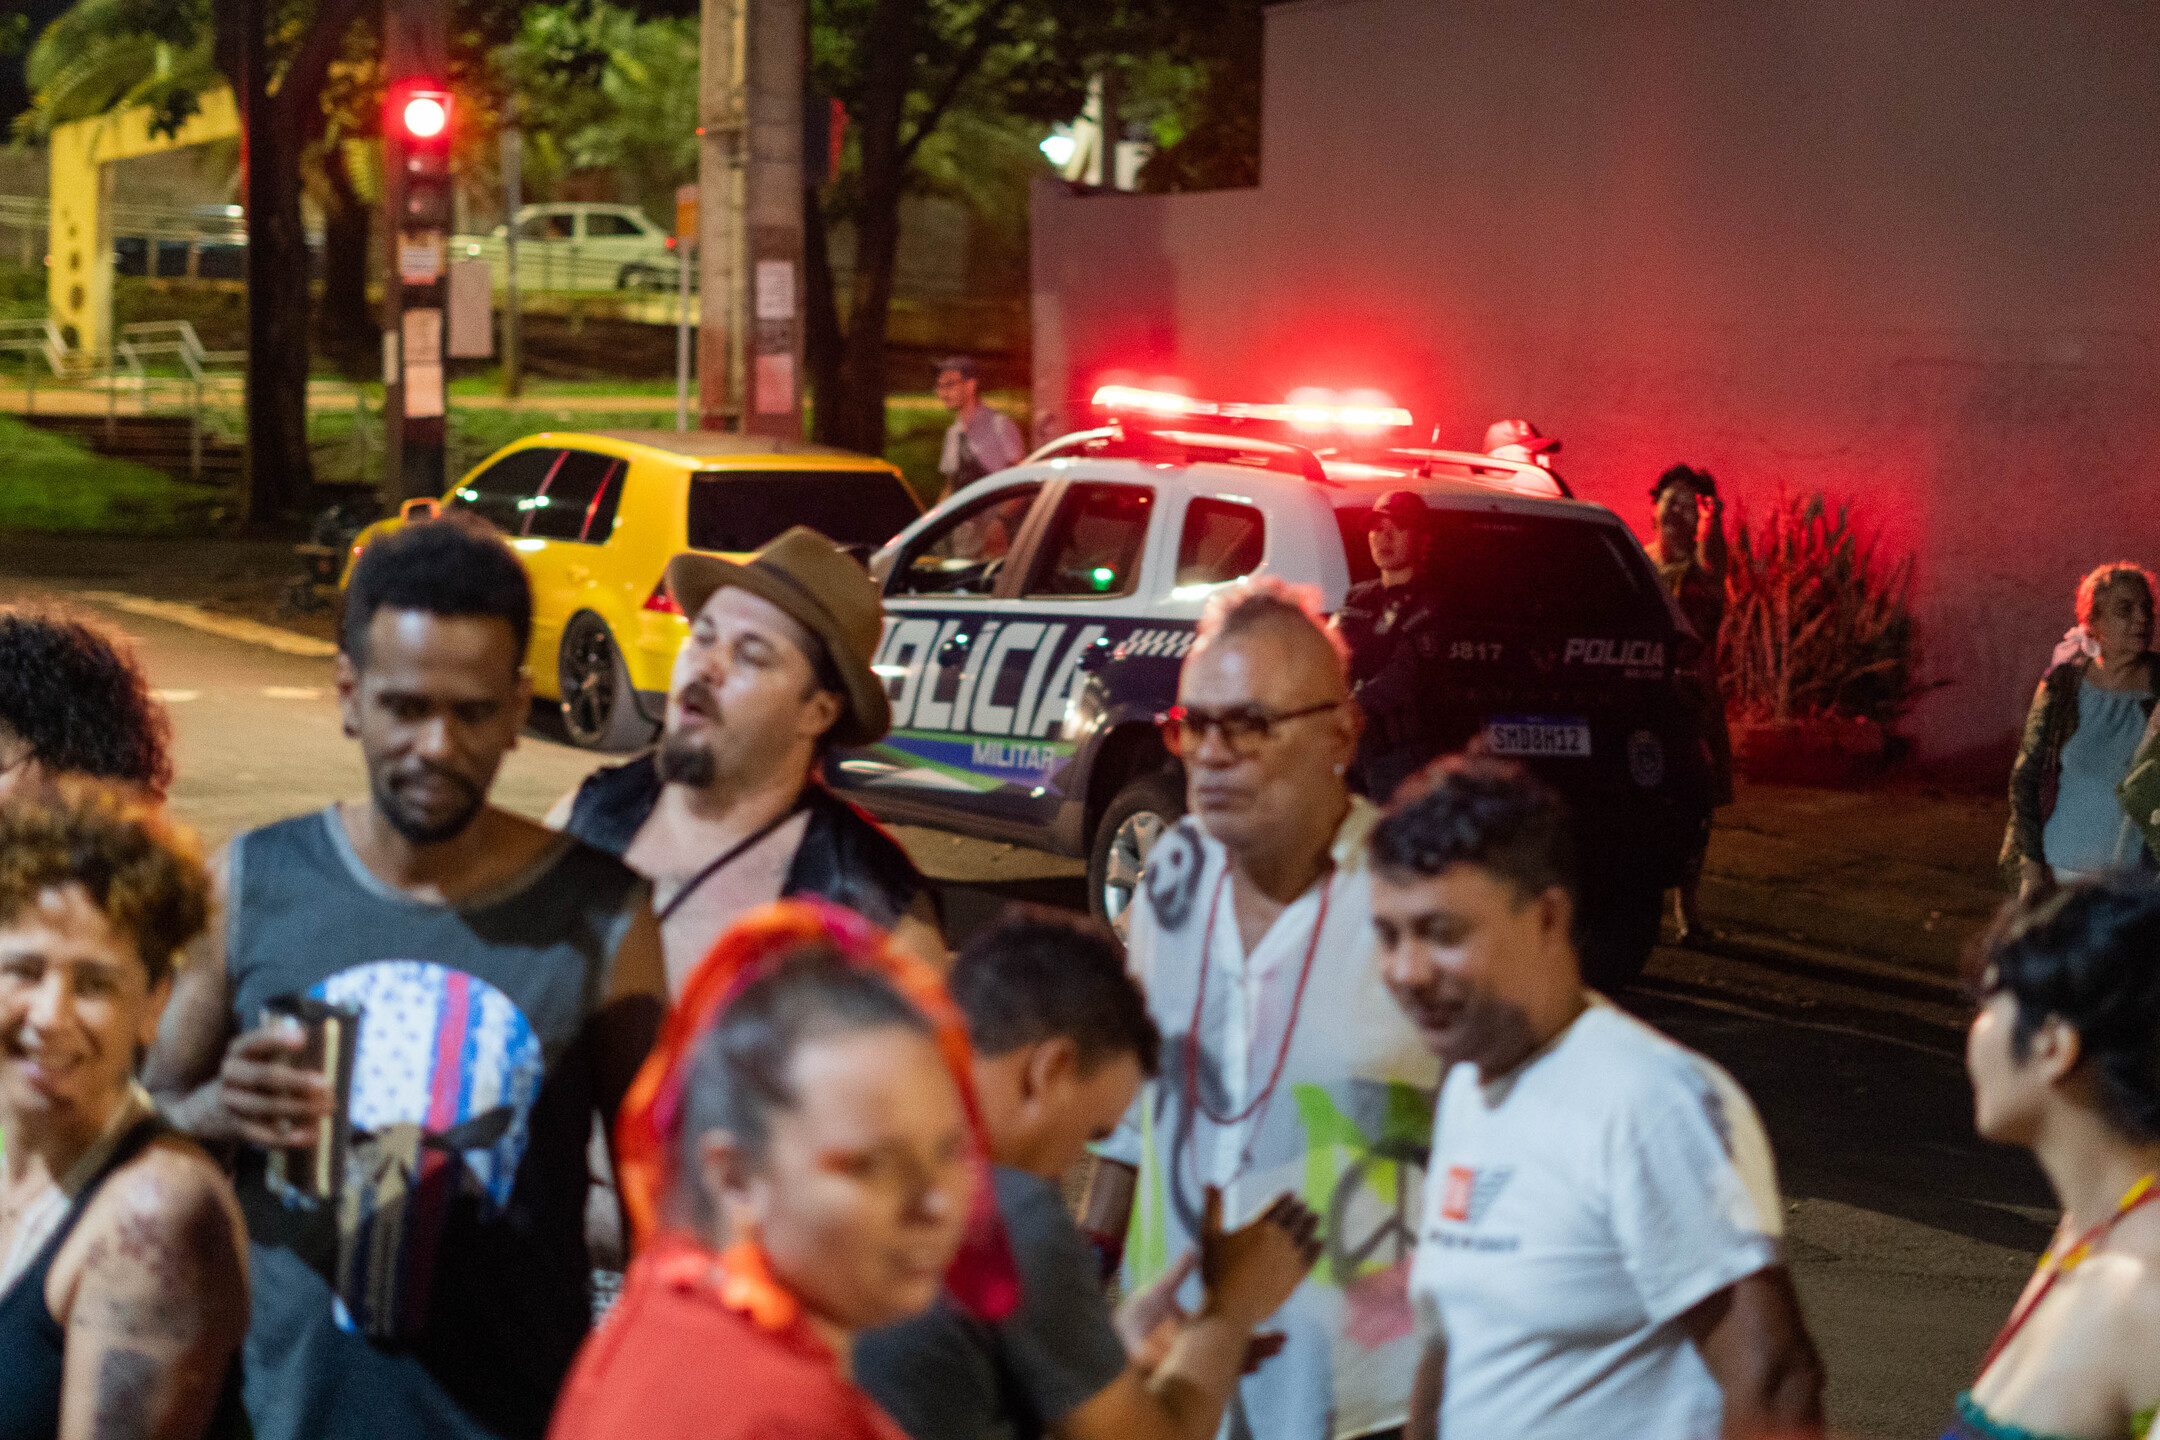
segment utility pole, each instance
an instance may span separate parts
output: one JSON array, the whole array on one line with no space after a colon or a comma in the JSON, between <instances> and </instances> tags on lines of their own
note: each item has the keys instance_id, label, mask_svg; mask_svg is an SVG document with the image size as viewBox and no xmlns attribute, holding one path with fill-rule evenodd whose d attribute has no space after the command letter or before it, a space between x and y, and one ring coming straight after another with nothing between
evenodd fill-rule
<instances>
[{"instance_id":1,"label":"utility pole","mask_svg":"<svg viewBox=\"0 0 2160 1440\"><path fill-rule=\"evenodd\" d=\"M746 56L748 152L744 202L748 233L751 310L748 406L744 432L794 441L802 438L804 204L803 181L804 90L806 19L803 0L749 0Z\"/></svg>"},{"instance_id":2,"label":"utility pole","mask_svg":"<svg viewBox=\"0 0 2160 1440\"><path fill-rule=\"evenodd\" d=\"M506 206L505 251L507 298L504 320L503 388L506 397L516 398L521 392L521 369L520 326L521 304L517 259L519 212L522 208L521 183L522 136L514 96L507 111L501 135L501 153Z\"/></svg>"},{"instance_id":3,"label":"utility pole","mask_svg":"<svg viewBox=\"0 0 2160 1440\"><path fill-rule=\"evenodd\" d=\"M449 150L452 132L452 100L445 83L447 50L444 7L436 0L384 0L386 235L383 319L385 376L385 488L395 501L440 495L445 487L446 393L444 355L448 235L451 225Z\"/></svg>"},{"instance_id":4,"label":"utility pole","mask_svg":"<svg viewBox=\"0 0 2160 1440\"><path fill-rule=\"evenodd\" d=\"M745 0L702 0L699 96L698 230L699 312L697 371L701 429L717 431L734 428L742 416L741 314L742 202L744 135L743 75Z\"/></svg>"},{"instance_id":5,"label":"utility pole","mask_svg":"<svg viewBox=\"0 0 2160 1440\"><path fill-rule=\"evenodd\" d=\"M803 113L805 18L803 0L704 0L702 15L700 191L701 274L700 395L704 426L719 429L730 410L742 432L792 440L802 436L803 286Z\"/></svg>"}]
</instances>

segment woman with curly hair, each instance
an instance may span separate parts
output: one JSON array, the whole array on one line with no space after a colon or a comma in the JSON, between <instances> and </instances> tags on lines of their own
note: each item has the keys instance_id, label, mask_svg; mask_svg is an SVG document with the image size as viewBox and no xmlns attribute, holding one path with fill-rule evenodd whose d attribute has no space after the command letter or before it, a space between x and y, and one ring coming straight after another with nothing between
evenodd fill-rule
<instances>
[{"instance_id":1,"label":"woman with curly hair","mask_svg":"<svg viewBox=\"0 0 2160 1440\"><path fill-rule=\"evenodd\" d=\"M2076 626L2069 632L2035 694L2010 779L2010 819L2000 857L2007 873L2013 873L2020 898L2036 899L2060 883L2120 866L2151 863L2138 825L2119 797L2119 788L2149 749L2149 722L2160 694L2160 667L2151 651L2156 587L2152 573L2130 561L2099 566L2083 578L2075 595Z\"/></svg>"},{"instance_id":2,"label":"woman with curly hair","mask_svg":"<svg viewBox=\"0 0 2160 1440\"><path fill-rule=\"evenodd\" d=\"M2146 1440L2160 1404L2160 1177L2160 966L2160 888L2139 876L2118 875L2068 885L2043 901L2009 905L1981 946L1983 1004L1969 1031L1967 1054L1978 1132L1988 1140L2028 1148L2044 1171L2063 1209L2056 1234L1965 1396L1945 1440Z\"/></svg>"},{"instance_id":3,"label":"woman with curly hair","mask_svg":"<svg viewBox=\"0 0 2160 1440\"><path fill-rule=\"evenodd\" d=\"M171 992L176 955L205 925L209 887L193 841L148 807L92 782L67 777L0 805L0 1357L0 1440L48 1440L59 1435L124 1435L174 1440L229 1434L239 1418L236 1356L247 1322L244 1232L235 1200L220 1170L202 1151L170 1130L133 1078Z\"/></svg>"},{"instance_id":4,"label":"woman with curly hair","mask_svg":"<svg viewBox=\"0 0 2160 1440\"><path fill-rule=\"evenodd\" d=\"M125 639L81 618L59 612L0 608L0 799L22 786L68 772L126 784L160 799L172 780L169 721Z\"/></svg>"}]
</instances>

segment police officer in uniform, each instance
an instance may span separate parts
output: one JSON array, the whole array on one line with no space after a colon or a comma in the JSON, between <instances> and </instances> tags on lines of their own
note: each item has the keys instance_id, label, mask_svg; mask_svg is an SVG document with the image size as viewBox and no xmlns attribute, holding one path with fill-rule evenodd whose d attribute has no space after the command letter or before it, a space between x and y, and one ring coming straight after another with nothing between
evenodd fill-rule
<instances>
[{"instance_id":1,"label":"police officer in uniform","mask_svg":"<svg viewBox=\"0 0 2160 1440\"><path fill-rule=\"evenodd\" d=\"M1423 717L1422 698L1432 679L1440 645L1437 599L1426 572L1430 549L1431 513L1421 497L1411 490L1393 490L1382 496L1372 512L1367 540L1380 577L1352 586L1333 624L1349 650L1353 692L1367 718L1357 760L1359 789L1384 805L1398 785L1440 752Z\"/></svg>"}]
</instances>

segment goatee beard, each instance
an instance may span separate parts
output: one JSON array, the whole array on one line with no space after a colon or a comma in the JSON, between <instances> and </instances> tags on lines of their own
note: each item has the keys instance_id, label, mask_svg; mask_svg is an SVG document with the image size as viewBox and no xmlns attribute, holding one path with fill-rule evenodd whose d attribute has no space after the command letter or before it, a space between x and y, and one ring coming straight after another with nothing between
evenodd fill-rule
<instances>
[{"instance_id":1,"label":"goatee beard","mask_svg":"<svg viewBox=\"0 0 2160 1440\"><path fill-rule=\"evenodd\" d=\"M485 793L473 787L464 777L438 772L466 792L467 803L448 818L431 825L407 812L389 780L370 777L370 790L377 811L404 840L413 845L439 844L454 839L465 831L477 816L485 803Z\"/></svg>"},{"instance_id":2,"label":"goatee beard","mask_svg":"<svg viewBox=\"0 0 2160 1440\"><path fill-rule=\"evenodd\" d=\"M695 741L678 736L665 736L656 757L656 768L663 783L681 785L694 789L705 789L713 784L717 774L715 757L709 748Z\"/></svg>"}]
</instances>

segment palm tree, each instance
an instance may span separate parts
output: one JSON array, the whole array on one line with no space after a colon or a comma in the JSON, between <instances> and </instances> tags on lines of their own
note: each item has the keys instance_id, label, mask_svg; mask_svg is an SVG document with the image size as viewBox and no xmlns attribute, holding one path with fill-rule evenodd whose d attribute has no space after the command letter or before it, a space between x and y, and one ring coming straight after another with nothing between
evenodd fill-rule
<instances>
[{"instance_id":1,"label":"palm tree","mask_svg":"<svg viewBox=\"0 0 2160 1440\"><path fill-rule=\"evenodd\" d=\"M197 108L200 94L224 84L216 66L206 3L189 24L168 26L163 33L137 28L145 19L140 0L82 0L47 26L25 57L25 79L30 92L30 107L13 121L18 137L44 141L58 125L147 105L156 112L155 132L173 134Z\"/></svg>"}]
</instances>

